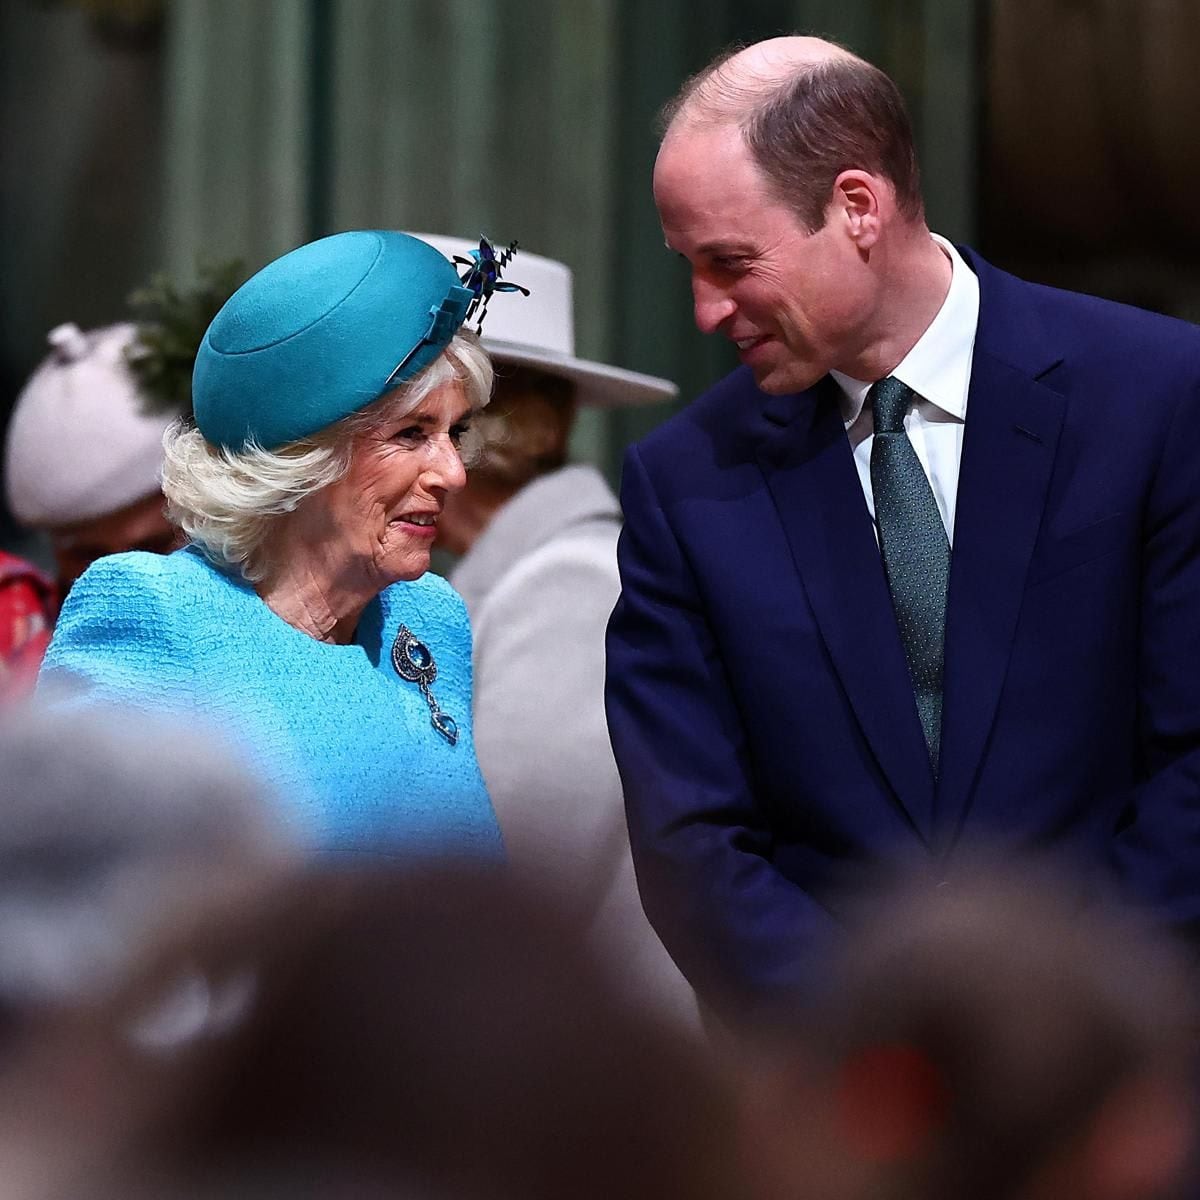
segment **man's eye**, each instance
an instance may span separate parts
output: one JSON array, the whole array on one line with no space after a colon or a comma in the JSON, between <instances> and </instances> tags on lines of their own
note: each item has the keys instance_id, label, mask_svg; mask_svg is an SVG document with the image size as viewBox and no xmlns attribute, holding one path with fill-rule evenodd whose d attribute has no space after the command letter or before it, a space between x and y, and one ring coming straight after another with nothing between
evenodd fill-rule
<instances>
[{"instance_id":1,"label":"man's eye","mask_svg":"<svg viewBox=\"0 0 1200 1200\"><path fill-rule=\"evenodd\" d=\"M729 272L740 270L745 267L747 260L741 256L717 256L712 261L712 265L718 270Z\"/></svg>"}]
</instances>

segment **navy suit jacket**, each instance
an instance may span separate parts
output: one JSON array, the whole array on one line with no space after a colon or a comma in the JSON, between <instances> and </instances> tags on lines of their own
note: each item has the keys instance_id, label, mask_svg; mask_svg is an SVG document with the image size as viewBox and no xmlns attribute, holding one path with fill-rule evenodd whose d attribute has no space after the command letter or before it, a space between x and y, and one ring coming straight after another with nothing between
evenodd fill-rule
<instances>
[{"instance_id":1,"label":"navy suit jacket","mask_svg":"<svg viewBox=\"0 0 1200 1200\"><path fill-rule=\"evenodd\" d=\"M644 905L668 948L697 988L715 1002L757 1002L805 985L848 898L889 865L923 859L937 868L968 842L985 841L1004 855L1061 853L1094 871L1111 871L1178 927L1195 924L1200 910L1200 328L1111 303L1028 284L966 253L981 285L981 306L966 417L948 598L941 761L936 781L928 759L882 564L831 379L799 395L768 396L739 369L628 452L623 473L622 594L609 627L607 705Z\"/></svg>"}]
</instances>

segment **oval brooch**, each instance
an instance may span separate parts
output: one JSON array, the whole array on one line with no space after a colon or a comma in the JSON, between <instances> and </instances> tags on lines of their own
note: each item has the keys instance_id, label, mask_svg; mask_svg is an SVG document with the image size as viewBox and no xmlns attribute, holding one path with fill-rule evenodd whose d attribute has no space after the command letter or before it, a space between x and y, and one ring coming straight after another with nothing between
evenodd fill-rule
<instances>
[{"instance_id":1,"label":"oval brooch","mask_svg":"<svg viewBox=\"0 0 1200 1200\"><path fill-rule=\"evenodd\" d=\"M392 659L394 667L402 679L417 684L430 710L431 723L436 731L453 747L457 742L458 732L456 721L441 708L431 690L438 673L435 659L430 649L402 624L398 631L392 647Z\"/></svg>"}]
</instances>

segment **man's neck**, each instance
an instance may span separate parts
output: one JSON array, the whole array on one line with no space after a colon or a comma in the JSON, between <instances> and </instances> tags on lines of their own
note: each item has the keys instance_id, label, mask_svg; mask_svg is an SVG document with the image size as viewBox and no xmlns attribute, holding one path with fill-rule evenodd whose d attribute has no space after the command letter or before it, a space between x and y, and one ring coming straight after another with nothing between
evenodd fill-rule
<instances>
[{"instance_id":1,"label":"man's neck","mask_svg":"<svg viewBox=\"0 0 1200 1200\"><path fill-rule=\"evenodd\" d=\"M903 360L929 327L944 303L949 292L953 271L949 257L933 239L926 227L922 225L900 235L881 271L881 303L877 320L873 323L869 342L851 364L839 364L839 369L853 378L873 381L887 377Z\"/></svg>"}]
</instances>

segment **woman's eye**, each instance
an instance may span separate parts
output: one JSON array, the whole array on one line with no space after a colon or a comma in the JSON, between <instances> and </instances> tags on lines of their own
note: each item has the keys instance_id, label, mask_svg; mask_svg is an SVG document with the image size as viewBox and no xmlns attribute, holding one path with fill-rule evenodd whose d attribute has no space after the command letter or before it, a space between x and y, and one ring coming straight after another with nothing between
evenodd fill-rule
<instances>
[{"instance_id":1,"label":"woman's eye","mask_svg":"<svg viewBox=\"0 0 1200 1200\"><path fill-rule=\"evenodd\" d=\"M451 427L449 433L451 441L456 447L460 445L462 440L470 431L471 427L469 423L462 423Z\"/></svg>"},{"instance_id":2,"label":"woman's eye","mask_svg":"<svg viewBox=\"0 0 1200 1200\"><path fill-rule=\"evenodd\" d=\"M393 440L402 441L415 441L420 439L424 433L423 429L419 426L409 426L401 429L392 435Z\"/></svg>"}]
</instances>

